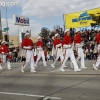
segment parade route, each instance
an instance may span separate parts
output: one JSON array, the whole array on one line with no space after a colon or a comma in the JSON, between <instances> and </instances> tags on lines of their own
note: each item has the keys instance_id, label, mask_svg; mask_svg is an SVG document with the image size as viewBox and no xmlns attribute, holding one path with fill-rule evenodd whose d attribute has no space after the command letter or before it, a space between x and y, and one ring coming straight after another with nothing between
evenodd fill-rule
<instances>
[{"instance_id":1,"label":"parade route","mask_svg":"<svg viewBox=\"0 0 100 100\"><path fill-rule=\"evenodd\" d=\"M86 65L87 69L82 69L82 71L80 72L74 72L72 68L70 66L70 62L69 60L66 64L68 67L64 69L67 71L63 72L59 71L60 63L61 62L57 62L56 67L57 68L53 68L50 66L51 62L47 62L48 67L44 67L42 63L43 62L39 62L38 64L38 67L36 67L36 73L30 73L30 68L28 65L25 69L25 73L22 73L20 70L22 63L11 63L12 69L13 70L7 70L6 65L5 65L3 69L0 73L0 100L81 100L99 100L100 98L99 94L100 92L100 84L99 86L100 80L100 70L96 71L93 69L92 64L96 61L90 60L92 61L86 61Z\"/></svg>"}]
</instances>

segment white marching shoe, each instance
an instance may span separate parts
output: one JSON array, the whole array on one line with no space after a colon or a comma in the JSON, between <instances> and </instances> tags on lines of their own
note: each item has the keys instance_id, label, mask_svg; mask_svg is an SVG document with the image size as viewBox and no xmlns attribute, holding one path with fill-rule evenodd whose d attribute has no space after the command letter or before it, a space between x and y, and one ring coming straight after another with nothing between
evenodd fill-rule
<instances>
[{"instance_id":1,"label":"white marching shoe","mask_svg":"<svg viewBox=\"0 0 100 100\"><path fill-rule=\"evenodd\" d=\"M13 68L9 67L8 70L11 70Z\"/></svg>"},{"instance_id":2,"label":"white marching shoe","mask_svg":"<svg viewBox=\"0 0 100 100\"><path fill-rule=\"evenodd\" d=\"M93 63L93 67L95 70L99 70L98 69Z\"/></svg>"},{"instance_id":3,"label":"white marching shoe","mask_svg":"<svg viewBox=\"0 0 100 100\"><path fill-rule=\"evenodd\" d=\"M3 69L1 65L0 66L1 71Z\"/></svg>"},{"instance_id":4,"label":"white marching shoe","mask_svg":"<svg viewBox=\"0 0 100 100\"><path fill-rule=\"evenodd\" d=\"M47 67L47 65L44 65L44 67Z\"/></svg>"},{"instance_id":5,"label":"white marching shoe","mask_svg":"<svg viewBox=\"0 0 100 100\"><path fill-rule=\"evenodd\" d=\"M86 69L88 67L81 67L81 69Z\"/></svg>"},{"instance_id":6,"label":"white marching shoe","mask_svg":"<svg viewBox=\"0 0 100 100\"><path fill-rule=\"evenodd\" d=\"M52 63L51 66L52 68L56 68L55 67Z\"/></svg>"},{"instance_id":7,"label":"white marching shoe","mask_svg":"<svg viewBox=\"0 0 100 100\"><path fill-rule=\"evenodd\" d=\"M75 72L80 72L82 70L78 68L79 69L74 69Z\"/></svg>"},{"instance_id":8,"label":"white marching shoe","mask_svg":"<svg viewBox=\"0 0 100 100\"><path fill-rule=\"evenodd\" d=\"M21 72L24 73L24 70L22 65L21 70Z\"/></svg>"},{"instance_id":9,"label":"white marching shoe","mask_svg":"<svg viewBox=\"0 0 100 100\"><path fill-rule=\"evenodd\" d=\"M58 69L63 72L66 71L62 68Z\"/></svg>"},{"instance_id":10,"label":"white marching shoe","mask_svg":"<svg viewBox=\"0 0 100 100\"><path fill-rule=\"evenodd\" d=\"M69 66L64 66L64 68L67 68Z\"/></svg>"},{"instance_id":11,"label":"white marching shoe","mask_svg":"<svg viewBox=\"0 0 100 100\"><path fill-rule=\"evenodd\" d=\"M31 73L35 73L36 71L35 70L31 70Z\"/></svg>"}]
</instances>

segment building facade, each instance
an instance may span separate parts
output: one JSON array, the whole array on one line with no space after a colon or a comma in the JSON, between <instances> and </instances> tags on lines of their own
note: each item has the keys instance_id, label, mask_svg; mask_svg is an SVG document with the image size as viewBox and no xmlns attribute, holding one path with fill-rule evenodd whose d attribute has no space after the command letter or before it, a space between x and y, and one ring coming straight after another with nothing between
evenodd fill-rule
<instances>
[{"instance_id":1,"label":"building facade","mask_svg":"<svg viewBox=\"0 0 100 100\"><path fill-rule=\"evenodd\" d=\"M19 37L18 36L10 35L9 36L9 47L11 48L12 47L16 47L21 46L21 43L19 41ZM2 40L0 41L5 41L5 37L6 33L4 31L2 34ZM36 40L37 42L37 37L31 36L31 38L35 44Z\"/></svg>"}]
</instances>

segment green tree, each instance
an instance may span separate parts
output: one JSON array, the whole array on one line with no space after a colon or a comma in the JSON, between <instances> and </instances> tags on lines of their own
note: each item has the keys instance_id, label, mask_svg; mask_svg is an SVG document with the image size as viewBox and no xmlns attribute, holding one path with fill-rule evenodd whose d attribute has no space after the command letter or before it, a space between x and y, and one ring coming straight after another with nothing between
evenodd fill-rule
<instances>
[{"instance_id":1,"label":"green tree","mask_svg":"<svg viewBox=\"0 0 100 100\"><path fill-rule=\"evenodd\" d=\"M40 34L38 35L41 36L43 38L45 38L50 35L50 30L47 28L43 27L41 30Z\"/></svg>"},{"instance_id":2,"label":"green tree","mask_svg":"<svg viewBox=\"0 0 100 100\"><path fill-rule=\"evenodd\" d=\"M90 24L92 25L90 26L94 26L94 27L98 25L100 25L100 16L98 12L97 14L99 15L91 14L89 15L91 16L93 21L95 22Z\"/></svg>"},{"instance_id":3,"label":"green tree","mask_svg":"<svg viewBox=\"0 0 100 100\"><path fill-rule=\"evenodd\" d=\"M56 32L52 31L50 35L51 39L54 35L55 37Z\"/></svg>"}]
</instances>

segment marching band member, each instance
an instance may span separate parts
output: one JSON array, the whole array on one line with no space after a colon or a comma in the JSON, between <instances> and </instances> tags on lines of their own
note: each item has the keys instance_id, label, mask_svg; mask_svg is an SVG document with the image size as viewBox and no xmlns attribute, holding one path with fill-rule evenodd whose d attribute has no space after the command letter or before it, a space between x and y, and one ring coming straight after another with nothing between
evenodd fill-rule
<instances>
[{"instance_id":1,"label":"marching band member","mask_svg":"<svg viewBox=\"0 0 100 100\"><path fill-rule=\"evenodd\" d=\"M37 72L35 71L34 62L34 57L33 59L34 55L33 52L34 46L33 42L30 38L31 34L30 36L30 33L27 32L25 35L25 37L23 41L22 42L22 50L23 48L25 52L23 53L25 53L26 61L24 63L21 68L21 72L24 72L24 68L29 64L27 63L30 63L31 69L30 73L31 72Z\"/></svg>"},{"instance_id":2,"label":"marching band member","mask_svg":"<svg viewBox=\"0 0 100 100\"><path fill-rule=\"evenodd\" d=\"M3 41L1 44L1 50L2 48L1 52L2 56L2 61L1 66L5 66L4 65L7 61L7 67L10 71L11 67L10 61L9 58L9 54L10 56L11 52L9 52L9 49L7 45L6 47L6 41ZM1 69L2 69L2 68L1 67Z\"/></svg>"},{"instance_id":3,"label":"marching band member","mask_svg":"<svg viewBox=\"0 0 100 100\"><path fill-rule=\"evenodd\" d=\"M88 67L85 67L84 53L82 47L83 46L81 34L80 29L77 28L76 30L76 34L74 38L74 42L76 49L77 56L76 60L78 63L79 59L81 59L81 69L86 69Z\"/></svg>"},{"instance_id":4,"label":"marching band member","mask_svg":"<svg viewBox=\"0 0 100 100\"><path fill-rule=\"evenodd\" d=\"M43 63L45 67L47 67L45 59L44 50L43 49L44 45L42 39L43 38L39 36L37 39L38 41L36 43L36 47L38 51L38 54L37 59L35 65L37 68L37 64L41 57L42 57Z\"/></svg>"},{"instance_id":5,"label":"marching band member","mask_svg":"<svg viewBox=\"0 0 100 100\"><path fill-rule=\"evenodd\" d=\"M76 72L77 71L81 71L81 69L79 69L77 64L75 58L72 47L72 39L70 35L70 30L68 29L66 29L65 33L66 31L66 35L64 37L63 47L65 50L64 58L60 69L59 70L63 72L65 71L64 68L65 63L70 56L70 58L74 66L74 71Z\"/></svg>"},{"instance_id":6,"label":"marching band member","mask_svg":"<svg viewBox=\"0 0 100 100\"><path fill-rule=\"evenodd\" d=\"M55 64L59 58L59 56L62 63L64 56L63 58L62 49L62 45L59 34L57 34L59 33L55 34L54 45L54 46L56 49L56 58L52 64L50 65L54 68L55 68Z\"/></svg>"},{"instance_id":7,"label":"marching band member","mask_svg":"<svg viewBox=\"0 0 100 100\"><path fill-rule=\"evenodd\" d=\"M96 70L98 70L98 66L100 65L100 28L99 31L96 37L96 39L95 39L98 46L97 45L98 51L98 56L96 62L93 64L93 68Z\"/></svg>"}]
</instances>

